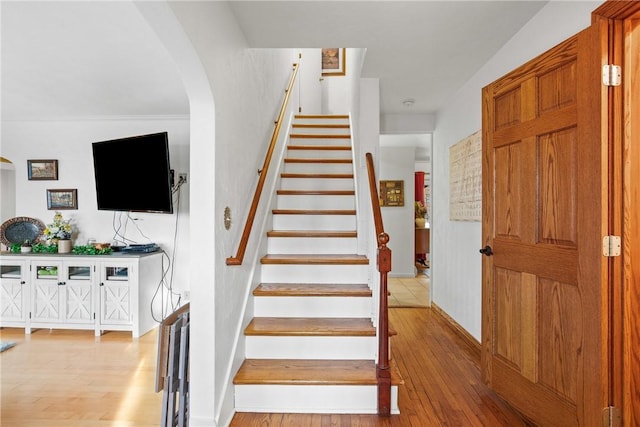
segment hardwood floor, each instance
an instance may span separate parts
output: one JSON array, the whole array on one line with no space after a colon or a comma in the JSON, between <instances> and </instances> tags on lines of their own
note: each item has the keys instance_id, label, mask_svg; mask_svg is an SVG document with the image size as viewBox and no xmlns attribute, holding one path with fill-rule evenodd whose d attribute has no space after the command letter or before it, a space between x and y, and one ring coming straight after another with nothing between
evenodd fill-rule
<instances>
[{"instance_id":1,"label":"hardwood floor","mask_svg":"<svg viewBox=\"0 0 640 427\"><path fill-rule=\"evenodd\" d=\"M4 427L142 427L159 425L162 394L154 392L157 339L155 331L133 341L130 333L110 332L96 339L91 331L38 330L27 338L21 329L6 328L0 330L0 339L18 342L15 347L0 354L1 384L1 403L0 424ZM478 362L462 340L458 338L441 318L429 309L413 308L390 309L391 322L398 334L392 340L392 354L404 378L405 384L400 387L399 397L400 415L384 418L371 415L236 414L231 426L418 426L422 427L437 426L528 426L523 420L480 382Z\"/></svg>"},{"instance_id":2,"label":"hardwood floor","mask_svg":"<svg viewBox=\"0 0 640 427\"><path fill-rule=\"evenodd\" d=\"M132 340L130 332L109 332L97 339L91 331L50 330L44 329L35 331L30 337L24 334L24 329L2 328L0 332L0 340L17 342L16 346L0 354L0 365L1 373L0 426L5 427L153 427L160 426L162 393L154 393L157 346L157 334L155 329L137 340Z\"/></svg>"},{"instance_id":3,"label":"hardwood floor","mask_svg":"<svg viewBox=\"0 0 640 427\"><path fill-rule=\"evenodd\" d=\"M439 316L434 314L431 309L417 308L397 308L390 310L390 321L398 334L392 338L392 354L406 383L399 387L399 403L401 414L385 418L372 415L272 414L239 413L234 416L230 426L244 427L249 426L349 426L353 427L386 426L436 427L441 426L462 427L475 426L506 427L529 426L516 413L480 381L479 361L473 357L473 353Z\"/></svg>"}]
</instances>

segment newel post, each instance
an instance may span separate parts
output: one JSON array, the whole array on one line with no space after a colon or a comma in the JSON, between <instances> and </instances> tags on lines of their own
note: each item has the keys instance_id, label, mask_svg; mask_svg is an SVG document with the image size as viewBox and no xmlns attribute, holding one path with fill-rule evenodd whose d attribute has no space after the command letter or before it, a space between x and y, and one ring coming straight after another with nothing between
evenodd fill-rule
<instances>
[{"instance_id":1,"label":"newel post","mask_svg":"<svg viewBox=\"0 0 640 427\"><path fill-rule=\"evenodd\" d=\"M387 233L383 232L378 235L378 247L377 260L378 270L380 274L380 304L378 328L379 339L378 360L376 372L378 387L378 415L389 416L391 413L391 375L389 363L389 331L388 308L388 296L387 275L391 268L391 251L387 246L389 237Z\"/></svg>"}]
</instances>

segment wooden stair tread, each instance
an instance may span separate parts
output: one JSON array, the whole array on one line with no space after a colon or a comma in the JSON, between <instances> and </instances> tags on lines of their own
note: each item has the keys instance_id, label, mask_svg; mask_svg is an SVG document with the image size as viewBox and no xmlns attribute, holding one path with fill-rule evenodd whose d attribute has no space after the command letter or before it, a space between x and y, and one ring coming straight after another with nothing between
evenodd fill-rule
<instances>
[{"instance_id":1,"label":"wooden stair tread","mask_svg":"<svg viewBox=\"0 0 640 427\"><path fill-rule=\"evenodd\" d=\"M255 317L245 329L245 335L250 336L365 336L375 336L376 331L370 318L316 318L294 317Z\"/></svg>"},{"instance_id":2,"label":"wooden stair tread","mask_svg":"<svg viewBox=\"0 0 640 427\"><path fill-rule=\"evenodd\" d=\"M287 264L310 265L366 265L370 263L367 257L363 255L351 254L267 254L261 258L261 264Z\"/></svg>"},{"instance_id":3,"label":"wooden stair tread","mask_svg":"<svg viewBox=\"0 0 640 427\"><path fill-rule=\"evenodd\" d=\"M283 178L303 178L308 179L306 178L315 179L353 179L355 175L344 173L286 173L282 173L281 176Z\"/></svg>"},{"instance_id":4,"label":"wooden stair tread","mask_svg":"<svg viewBox=\"0 0 640 427\"><path fill-rule=\"evenodd\" d=\"M376 385L376 368L374 360L310 360L288 359L246 359L241 366L234 379L234 384L252 384L307 385ZM390 366L392 385L399 385L404 383L396 366L393 362Z\"/></svg>"},{"instance_id":5,"label":"wooden stair tread","mask_svg":"<svg viewBox=\"0 0 640 427\"><path fill-rule=\"evenodd\" d=\"M352 159L350 158L346 159L342 159L338 158L336 159L320 158L285 158L284 161L286 163L306 163L335 164L352 164Z\"/></svg>"},{"instance_id":6,"label":"wooden stair tread","mask_svg":"<svg viewBox=\"0 0 640 427\"><path fill-rule=\"evenodd\" d=\"M331 196L338 196L342 195L347 196L351 196L355 195L355 190L286 190L280 189L276 191L276 195L308 195Z\"/></svg>"},{"instance_id":7,"label":"wooden stair tread","mask_svg":"<svg viewBox=\"0 0 640 427\"><path fill-rule=\"evenodd\" d=\"M349 145L289 145L286 147L290 150L298 150L305 151L303 150L325 151L329 151L333 150L338 151L352 151L352 147Z\"/></svg>"},{"instance_id":8,"label":"wooden stair tread","mask_svg":"<svg viewBox=\"0 0 640 427\"><path fill-rule=\"evenodd\" d=\"M275 215L279 214L294 215L355 215L357 211L353 210L310 210L288 209L275 209L271 211Z\"/></svg>"},{"instance_id":9,"label":"wooden stair tread","mask_svg":"<svg viewBox=\"0 0 640 427\"><path fill-rule=\"evenodd\" d=\"M357 231L344 231L338 230L334 231L326 230L272 230L267 232L267 237L287 237L298 238L302 237L311 238L353 238L357 237Z\"/></svg>"},{"instance_id":10,"label":"wooden stair tread","mask_svg":"<svg viewBox=\"0 0 640 427\"><path fill-rule=\"evenodd\" d=\"M369 297L373 294L367 284L310 284L302 283L298 284L262 283L253 291L253 296L316 296L320 297L324 296L357 297Z\"/></svg>"},{"instance_id":11,"label":"wooden stair tread","mask_svg":"<svg viewBox=\"0 0 640 427\"><path fill-rule=\"evenodd\" d=\"M297 119L349 119L349 115L343 114L297 114L293 116Z\"/></svg>"},{"instance_id":12,"label":"wooden stair tread","mask_svg":"<svg viewBox=\"0 0 640 427\"><path fill-rule=\"evenodd\" d=\"M295 139L350 139L352 135L346 134L289 134L290 138Z\"/></svg>"}]
</instances>

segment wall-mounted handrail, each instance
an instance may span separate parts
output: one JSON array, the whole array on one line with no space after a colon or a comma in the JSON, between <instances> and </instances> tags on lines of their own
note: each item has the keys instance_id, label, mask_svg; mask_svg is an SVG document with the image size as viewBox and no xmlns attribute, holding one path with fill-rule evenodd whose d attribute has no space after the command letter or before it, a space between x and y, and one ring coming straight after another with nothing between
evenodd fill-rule
<instances>
[{"instance_id":1,"label":"wall-mounted handrail","mask_svg":"<svg viewBox=\"0 0 640 427\"><path fill-rule=\"evenodd\" d=\"M298 71L298 63L293 63L293 72L287 87L285 90L285 95L275 126L262 168L259 172L260 176L253 198L247 219L244 226L237 253L234 257L230 257L226 259L226 265L241 265L243 261L244 256L263 189L268 174L269 168L275 147L278 140L281 127L288 105L289 100L296 78Z\"/></svg>"},{"instance_id":2,"label":"wall-mounted handrail","mask_svg":"<svg viewBox=\"0 0 640 427\"><path fill-rule=\"evenodd\" d=\"M388 288L387 279L388 273L391 269L391 251L387 245L389 238L388 234L384 232L384 228L379 201L376 178L372 154L366 152L366 159L373 217L378 246L377 257L377 267L380 275L378 330L378 359L376 367L378 394L378 414L388 416L391 412L391 375L389 359L389 330L388 307Z\"/></svg>"}]
</instances>

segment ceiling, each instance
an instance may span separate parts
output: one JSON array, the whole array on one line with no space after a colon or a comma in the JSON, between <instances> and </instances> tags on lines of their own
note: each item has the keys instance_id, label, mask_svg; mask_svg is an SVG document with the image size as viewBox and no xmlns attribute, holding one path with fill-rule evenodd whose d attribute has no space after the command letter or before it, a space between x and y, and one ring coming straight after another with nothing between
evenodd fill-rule
<instances>
[{"instance_id":1,"label":"ceiling","mask_svg":"<svg viewBox=\"0 0 640 427\"><path fill-rule=\"evenodd\" d=\"M362 76L380 78L381 114L432 114L546 3L539 1L232 1L231 6L250 46L258 48L358 47L367 49ZM2 119L57 117L160 115L188 115L188 101L177 70L167 53L132 3L127 1L15 2L2 0L1 5ZM416 100L411 108L405 107L401 102L409 98Z\"/></svg>"}]
</instances>

